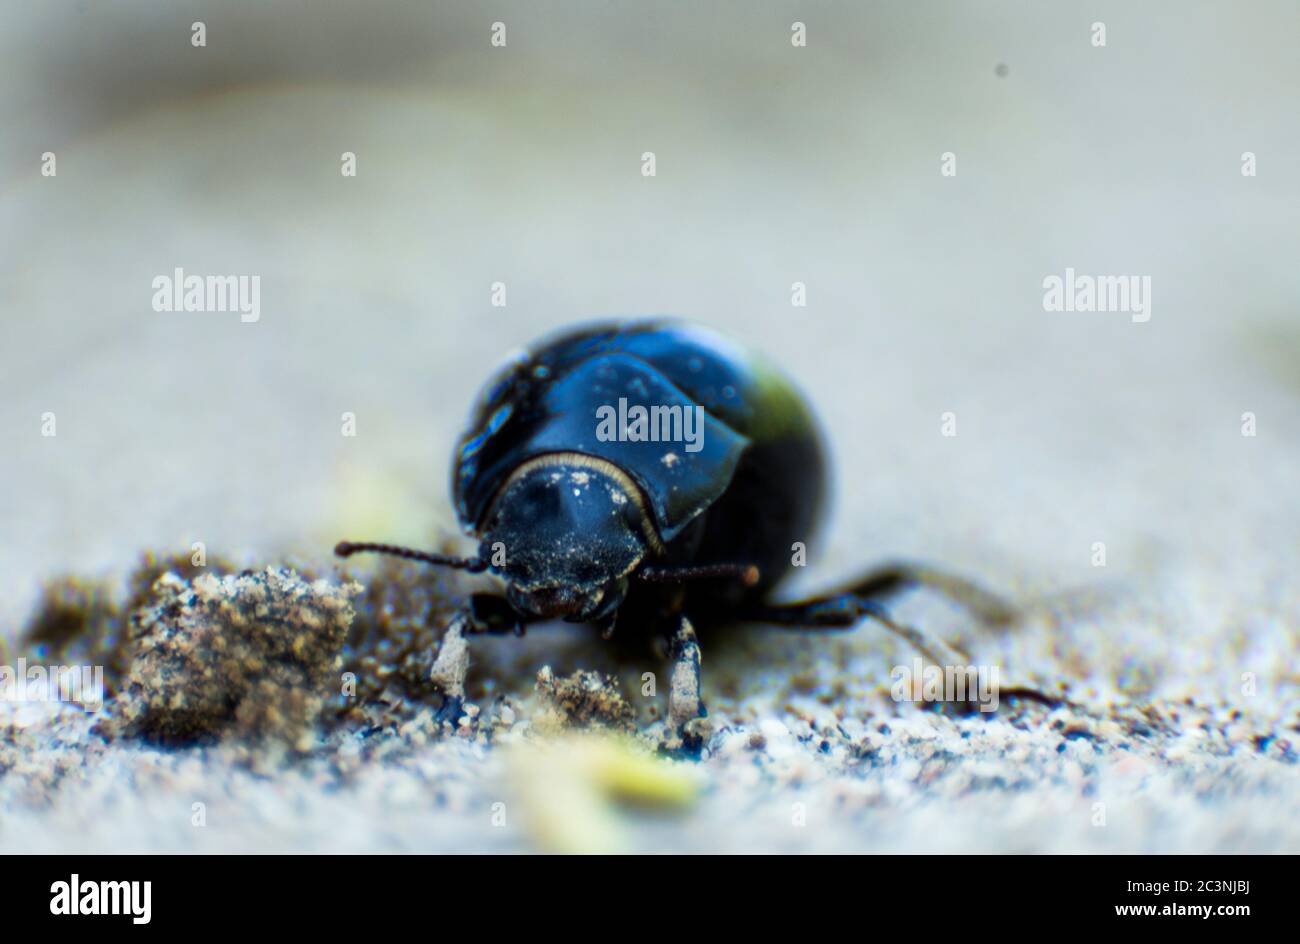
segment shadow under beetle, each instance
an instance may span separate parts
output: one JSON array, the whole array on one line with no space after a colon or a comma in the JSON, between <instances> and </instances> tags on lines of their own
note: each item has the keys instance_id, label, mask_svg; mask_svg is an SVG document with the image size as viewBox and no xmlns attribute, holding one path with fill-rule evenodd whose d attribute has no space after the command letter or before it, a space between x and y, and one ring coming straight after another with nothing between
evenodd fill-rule
<instances>
[{"instance_id":1,"label":"shadow under beetle","mask_svg":"<svg viewBox=\"0 0 1300 944\"><path fill-rule=\"evenodd\" d=\"M796 388L769 363L705 329L679 322L659 320L589 325L548 338L505 367L487 385L456 451L452 491L460 524L481 542L474 558L451 557L382 544L341 542L335 549L340 557L367 550L498 577L505 593L473 593L465 612L448 629L433 674L446 698L441 716L454 724L460 712L467 661L462 633L522 632L526 624L556 619L597 625L606 639L614 633L656 633L667 639L672 660L668 726L690 747L693 721L705 714L699 693L699 646L692 623L758 622L808 630L847 629L868 618L905 638L933 661L942 662L922 633L894 621L880 600L915 584L930 587L965 605L985 622L1006 623L1012 613L1001 601L964 580L924 568L896 565L878 569L842 590L799 602L774 603L771 592L791 567L794 544L809 540L825 493L825 461L816 422Z\"/></svg>"}]
</instances>

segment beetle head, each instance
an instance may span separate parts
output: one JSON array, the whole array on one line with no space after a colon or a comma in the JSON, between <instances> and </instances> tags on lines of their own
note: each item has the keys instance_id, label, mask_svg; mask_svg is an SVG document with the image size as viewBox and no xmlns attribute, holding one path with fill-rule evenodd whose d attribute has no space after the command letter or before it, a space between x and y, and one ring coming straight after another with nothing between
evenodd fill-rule
<instances>
[{"instance_id":1,"label":"beetle head","mask_svg":"<svg viewBox=\"0 0 1300 944\"><path fill-rule=\"evenodd\" d=\"M588 622L610 615L621 603L628 589L628 576L645 557L649 538L640 492L627 476L606 462L572 454L553 454L530 460L513 473L493 503L481 532L480 558L507 583L507 595L513 607L526 617Z\"/></svg>"}]
</instances>

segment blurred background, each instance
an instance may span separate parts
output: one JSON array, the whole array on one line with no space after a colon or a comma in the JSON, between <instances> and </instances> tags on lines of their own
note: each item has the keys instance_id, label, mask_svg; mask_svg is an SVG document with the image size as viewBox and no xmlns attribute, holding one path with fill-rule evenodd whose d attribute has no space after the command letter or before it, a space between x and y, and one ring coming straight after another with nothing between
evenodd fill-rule
<instances>
[{"instance_id":1,"label":"blurred background","mask_svg":"<svg viewBox=\"0 0 1300 944\"><path fill-rule=\"evenodd\" d=\"M886 558L934 560L1031 599L1062 602L1081 590L1118 587L1127 609L1077 626L1069 653L1043 635L1036 651L1065 660L1074 679L1105 687L1137 659L1150 692L1233 700L1242 670L1258 671L1265 703L1294 697L1300 469L1300 184L1297 177L1300 8L1294 2L896 3L596 3L82 2L0 3L0 633L12 636L51 573L120 573L146 548L188 552L192 543L248 563L294 558L323 566L340 536L422 543L456 530L446 497L452 445L481 381L510 350L562 325L607 315L672 314L703 322L777 358L813 401L834 453L835 497L800 586L822 586ZM153 311L153 278L184 272L261 276L261 316ZM1151 317L1043 310L1043 278L1077 273L1151 276ZM1256 154L1258 176L1242 176L1242 152ZM806 24L807 47L791 46L793 22ZM806 284L807 307L791 306L793 282ZM206 47L191 45L191 23L205 22ZM43 153L56 154L57 177L41 176ZM356 177L340 174L342 153L356 154ZM940 174L943 153L956 154L956 177ZM492 306L492 283L505 283L507 305ZM56 414L57 436L41 436L44 413ZM645 151L656 154L656 177L641 175ZM506 46L490 45L496 21L506 23ZM342 413L355 414L356 437L342 436ZM956 437L940 435L946 412L956 414ZM1242 436L1245 412L1256 415L1257 436ZM1106 46L1093 46L1093 23L1105 23Z\"/></svg>"}]
</instances>

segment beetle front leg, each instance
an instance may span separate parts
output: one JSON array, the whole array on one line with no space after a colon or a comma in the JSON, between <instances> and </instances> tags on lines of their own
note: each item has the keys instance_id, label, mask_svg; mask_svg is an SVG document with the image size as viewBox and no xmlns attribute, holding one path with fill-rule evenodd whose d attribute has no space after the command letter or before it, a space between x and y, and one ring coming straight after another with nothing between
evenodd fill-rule
<instances>
[{"instance_id":1,"label":"beetle front leg","mask_svg":"<svg viewBox=\"0 0 1300 944\"><path fill-rule=\"evenodd\" d=\"M469 664L469 645L466 635L475 634L512 632L521 636L524 631L524 622L503 597L479 592L471 597L470 606L453 617L443 637L430 673L430 679L443 697L443 703L435 716L438 721L456 727L463 712L465 697L465 685Z\"/></svg>"},{"instance_id":2,"label":"beetle front leg","mask_svg":"<svg viewBox=\"0 0 1300 944\"><path fill-rule=\"evenodd\" d=\"M675 730L680 730L688 723L706 714L700 695L700 649L694 629L687 618L683 616L672 640L671 654L672 664L668 702L668 718L670 726Z\"/></svg>"},{"instance_id":3,"label":"beetle front leg","mask_svg":"<svg viewBox=\"0 0 1300 944\"><path fill-rule=\"evenodd\" d=\"M701 696L700 671L701 658L699 645L694 628L686 617L682 615L677 629L672 638L670 651L672 663L669 689L667 726L663 747L670 751L684 751L697 755L712 731Z\"/></svg>"},{"instance_id":4,"label":"beetle front leg","mask_svg":"<svg viewBox=\"0 0 1300 944\"><path fill-rule=\"evenodd\" d=\"M469 647L462 630L470 624L469 616L459 612L451 621L440 643L437 655L430 673L430 680L443 696L443 703L436 715L437 722L450 724L454 730L462 713L464 703L465 685L469 662Z\"/></svg>"}]
</instances>

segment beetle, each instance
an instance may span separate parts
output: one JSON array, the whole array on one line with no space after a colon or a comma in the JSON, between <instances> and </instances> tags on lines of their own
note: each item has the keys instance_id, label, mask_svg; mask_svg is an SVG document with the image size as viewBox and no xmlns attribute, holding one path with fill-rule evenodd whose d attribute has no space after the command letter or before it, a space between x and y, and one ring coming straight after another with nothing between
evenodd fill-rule
<instances>
[{"instance_id":1,"label":"beetle","mask_svg":"<svg viewBox=\"0 0 1300 944\"><path fill-rule=\"evenodd\" d=\"M702 327L670 319L590 324L542 340L503 367L485 387L457 447L452 470L452 493L460 525L480 542L476 555L462 558L376 543L340 542L336 555L376 552L497 577L503 591L473 594L464 612L448 629L433 672L445 699L442 716L454 723L460 711L467 660L461 633L522 632L528 624L552 620L595 624L607 639L614 633L657 634L666 641L672 664L668 725L688 746L706 713L700 698L698 624L757 622L799 629L848 629L869 618L906 639L937 663L936 647L918 631L895 621L881 601L906 588L922 584L949 596L991 624L1007 622L1012 611L999 599L968 581L927 568L899 565L878 568L841 590L797 602L776 602L772 593L793 565L793 551L812 536L826 491L826 455L819 426L800 392L771 362Z\"/></svg>"}]
</instances>

